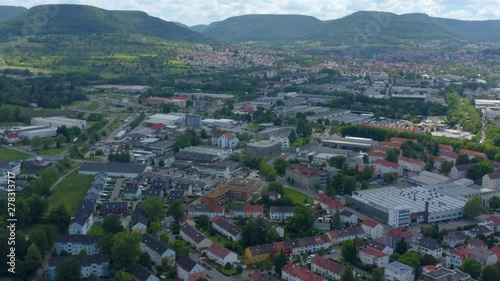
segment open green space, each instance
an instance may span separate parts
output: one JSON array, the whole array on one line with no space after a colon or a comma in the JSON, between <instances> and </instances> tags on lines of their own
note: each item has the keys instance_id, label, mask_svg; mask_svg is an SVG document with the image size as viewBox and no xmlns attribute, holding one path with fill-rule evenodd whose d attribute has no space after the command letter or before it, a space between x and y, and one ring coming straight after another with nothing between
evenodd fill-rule
<instances>
[{"instance_id":1,"label":"open green space","mask_svg":"<svg viewBox=\"0 0 500 281\"><path fill-rule=\"evenodd\" d=\"M41 231L47 227L54 228L55 232L57 232L56 229L57 228L53 225L47 224L32 224L21 230L22 231L23 231L25 235L29 236L33 234Z\"/></svg>"},{"instance_id":2,"label":"open green space","mask_svg":"<svg viewBox=\"0 0 500 281\"><path fill-rule=\"evenodd\" d=\"M288 188L284 188L284 197L289 198L296 204L298 204L300 205L304 204L306 199L307 199L307 203L312 204L313 204L314 199L296 190Z\"/></svg>"},{"instance_id":3,"label":"open green space","mask_svg":"<svg viewBox=\"0 0 500 281\"><path fill-rule=\"evenodd\" d=\"M103 235L104 233L101 223L96 223L94 224L93 224L90 230L87 235Z\"/></svg>"},{"instance_id":4,"label":"open green space","mask_svg":"<svg viewBox=\"0 0 500 281\"><path fill-rule=\"evenodd\" d=\"M51 147L47 149L43 149L38 151L38 152L40 155L51 156L56 155L68 149L68 146L62 146L58 148L56 147Z\"/></svg>"},{"instance_id":5,"label":"open green space","mask_svg":"<svg viewBox=\"0 0 500 281\"><path fill-rule=\"evenodd\" d=\"M225 245L225 243L229 242L229 240L221 236L216 234L217 235L210 235L208 231L205 231L204 233L207 237L209 239L214 243L224 247Z\"/></svg>"},{"instance_id":6,"label":"open green space","mask_svg":"<svg viewBox=\"0 0 500 281\"><path fill-rule=\"evenodd\" d=\"M89 175L83 175L75 173L71 173L55 187L50 196L47 197L48 203L48 207L45 213L46 217L52 209L56 208L61 205L64 205L69 213L72 214L74 213L78 204L82 199L86 193L89 186L92 181L93 176Z\"/></svg>"},{"instance_id":7,"label":"open green space","mask_svg":"<svg viewBox=\"0 0 500 281\"><path fill-rule=\"evenodd\" d=\"M21 160L25 160L29 158L30 158L30 154L25 153L2 146L1 148L0 146L0 161L9 161L17 159Z\"/></svg>"},{"instance_id":8,"label":"open green space","mask_svg":"<svg viewBox=\"0 0 500 281\"><path fill-rule=\"evenodd\" d=\"M98 109L100 104L99 103L99 102L94 100L94 101L81 102L77 102L75 106L77 109L93 111Z\"/></svg>"}]
</instances>

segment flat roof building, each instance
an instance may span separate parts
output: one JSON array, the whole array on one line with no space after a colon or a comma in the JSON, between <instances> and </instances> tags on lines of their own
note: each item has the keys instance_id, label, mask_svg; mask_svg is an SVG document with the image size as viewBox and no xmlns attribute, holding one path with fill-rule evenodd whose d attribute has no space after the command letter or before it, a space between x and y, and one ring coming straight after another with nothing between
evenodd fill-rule
<instances>
[{"instance_id":1,"label":"flat roof building","mask_svg":"<svg viewBox=\"0 0 500 281\"><path fill-rule=\"evenodd\" d=\"M325 146L335 148L352 150L359 151L368 151L372 150L374 146L378 144L378 141L374 141L373 139L364 138L350 137L342 137L334 135L330 138L322 141L322 145Z\"/></svg>"}]
</instances>

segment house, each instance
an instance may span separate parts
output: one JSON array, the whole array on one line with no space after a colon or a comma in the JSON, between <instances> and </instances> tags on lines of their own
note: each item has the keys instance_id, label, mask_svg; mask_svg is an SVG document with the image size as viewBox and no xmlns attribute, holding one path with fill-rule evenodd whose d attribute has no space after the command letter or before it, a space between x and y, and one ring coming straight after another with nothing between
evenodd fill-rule
<instances>
[{"instance_id":1,"label":"house","mask_svg":"<svg viewBox=\"0 0 500 281\"><path fill-rule=\"evenodd\" d=\"M312 271L322 276L335 280L340 280L345 270L345 266L342 264L336 261L317 255L311 261L311 271Z\"/></svg>"},{"instance_id":2,"label":"house","mask_svg":"<svg viewBox=\"0 0 500 281\"><path fill-rule=\"evenodd\" d=\"M236 205L234 208L234 213L233 217L236 218L244 217L247 218L252 218L263 217L264 215L264 205Z\"/></svg>"},{"instance_id":3,"label":"house","mask_svg":"<svg viewBox=\"0 0 500 281\"><path fill-rule=\"evenodd\" d=\"M390 247L394 249L395 249L398 242L402 239L404 240L408 248L412 247L413 238L413 234L411 232L408 228L397 227L392 229L388 232L386 234L386 244Z\"/></svg>"},{"instance_id":4,"label":"house","mask_svg":"<svg viewBox=\"0 0 500 281\"><path fill-rule=\"evenodd\" d=\"M140 190L139 186L128 186L130 187L125 187L123 190L123 195L126 200L137 200L140 196L142 193L141 188Z\"/></svg>"},{"instance_id":5,"label":"house","mask_svg":"<svg viewBox=\"0 0 500 281\"><path fill-rule=\"evenodd\" d=\"M459 155L459 154L452 152L444 151L440 153L440 157L441 157L445 160L454 164L455 164L457 159L458 159Z\"/></svg>"},{"instance_id":6,"label":"house","mask_svg":"<svg viewBox=\"0 0 500 281\"><path fill-rule=\"evenodd\" d=\"M168 199L171 200L178 200L185 201L187 198L187 192L183 190L175 190L173 189L169 191L168 195Z\"/></svg>"},{"instance_id":7,"label":"house","mask_svg":"<svg viewBox=\"0 0 500 281\"><path fill-rule=\"evenodd\" d=\"M478 163L470 163L468 164L455 165L451 170L450 175L451 180L452 179L461 179L466 177L466 173L469 168L477 164Z\"/></svg>"},{"instance_id":8,"label":"house","mask_svg":"<svg viewBox=\"0 0 500 281\"><path fill-rule=\"evenodd\" d=\"M357 215L351 212L346 210L342 210L340 213L340 218L342 223L346 223L351 225L355 225L358 223L358 219Z\"/></svg>"},{"instance_id":9,"label":"house","mask_svg":"<svg viewBox=\"0 0 500 281\"><path fill-rule=\"evenodd\" d=\"M149 188L144 192L144 196L147 198L154 197L160 197L158 198L163 199L164 195L164 193L162 189L153 188Z\"/></svg>"},{"instance_id":10,"label":"house","mask_svg":"<svg viewBox=\"0 0 500 281\"><path fill-rule=\"evenodd\" d=\"M370 247L376 249L389 255L392 255L394 251L392 248L381 242L376 240L370 240L365 243L365 247Z\"/></svg>"},{"instance_id":11,"label":"house","mask_svg":"<svg viewBox=\"0 0 500 281\"><path fill-rule=\"evenodd\" d=\"M69 256L53 257L49 258L48 263L48 275L50 280L54 281L57 277L57 272L56 268L58 263L66 259L77 259L81 266L81 277L84 278L90 277L93 274L99 277L110 277L110 259L108 255L102 254L96 254L94 255L85 255Z\"/></svg>"},{"instance_id":12,"label":"house","mask_svg":"<svg viewBox=\"0 0 500 281\"><path fill-rule=\"evenodd\" d=\"M481 240L476 238L477 239L473 239L469 240L467 244L469 248L483 248L487 249L488 247L488 246L485 242Z\"/></svg>"},{"instance_id":13,"label":"house","mask_svg":"<svg viewBox=\"0 0 500 281\"><path fill-rule=\"evenodd\" d=\"M493 224L489 225L491 226L489 228L488 226L483 224L480 224L466 231L466 234L472 238L475 238L479 236L477 235L483 235L486 237L488 237L494 234L494 230L495 228Z\"/></svg>"},{"instance_id":14,"label":"house","mask_svg":"<svg viewBox=\"0 0 500 281\"><path fill-rule=\"evenodd\" d=\"M325 280L322 276L318 275L311 271L303 268L299 266L289 262L282 268L282 279L288 281L323 281Z\"/></svg>"},{"instance_id":15,"label":"house","mask_svg":"<svg viewBox=\"0 0 500 281\"><path fill-rule=\"evenodd\" d=\"M488 250L493 253L497 256L497 263L500 263L500 247L499 245L495 245Z\"/></svg>"},{"instance_id":16,"label":"house","mask_svg":"<svg viewBox=\"0 0 500 281\"><path fill-rule=\"evenodd\" d=\"M212 219L212 226L216 231L220 233L225 237L231 240L232 241L237 241L241 240L242 230L242 229L238 227L223 217L219 216Z\"/></svg>"},{"instance_id":17,"label":"house","mask_svg":"<svg viewBox=\"0 0 500 281\"><path fill-rule=\"evenodd\" d=\"M311 252L316 252L321 249L325 250L329 249L332 245L331 241L327 235L322 235L320 236L306 237L304 238L288 240L283 241L280 245L284 251L287 256L298 255Z\"/></svg>"},{"instance_id":18,"label":"house","mask_svg":"<svg viewBox=\"0 0 500 281\"><path fill-rule=\"evenodd\" d=\"M461 271L454 269L456 270L452 270L442 267L438 268L435 268L431 270L427 271L425 269L420 277L420 280L425 281L475 281L475 279L472 279L470 275Z\"/></svg>"},{"instance_id":19,"label":"house","mask_svg":"<svg viewBox=\"0 0 500 281\"><path fill-rule=\"evenodd\" d=\"M436 169L440 169L441 165L447 160L445 159L444 158L440 156L436 156L435 158L434 156L434 168Z\"/></svg>"},{"instance_id":20,"label":"house","mask_svg":"<svg viewBox=\"0 0 500 281\"><path fill-rule=\"evenodd\" d=\"M485 220L484 222L487 224L492 225L494 227L494 231L496 232L500 232L500 217L494 216L488 216Z\"/></svg>"},{"instance_id":21,"label":"house","mask_svg":"<svg viewBox=\"0 0 500 281\"><path fill-rule=\"evenodd\" d=\"M268 218L263 217L259 217L253 222L258 222L258 221L262 222L264 226L265 226L267 231L269 231L272 229L273 229L278 233L279 237L283 238L284 236L285 229L277 222L272 222L267 219Z\"/></svg>"},{"instance_id":22,"label":"house","mask_svg":"<svg viewBox=\"0 0 500 281\"><path fill-rule=\"evenodd\" d=\"M414 272L413 268L407 265L397 261L395 261L388 264L385 268L385 280L388 281L413 281L414 279Z\"/></svg>"},{"instance_id":23,"label":"house","mask_svg":"<svg viewBox=\"0 0 500 281\"><path fill-rule=\"evenodd\" d=\"M454 248L457 246L465 243L465 236L462 232L456 231L452 231L444 236L443 239L443 244L448 245L446 246L450 248Z\"/></svg>"},{"instance_id":24,"label":"house","mask_svg":"<svg viewBox=\"0 0 500 281\"><path fill-rule=\"evenodd\" d=\"M325 194L319 194L315 196L314 201L314 205L320 205L322 209L326 210L328 214L333 214L337 210L341 211L345 208L342 202L338 200L333 199L332 197Z\"/></svg>"},{"instance_id":25,"label":"house","mask_svg":"<svg viewBox=\"0 0 500 281\"><path fill-rule=\"evenodd\" d=\"M471 159L475 157L480 157L486 159L487 159L487 155L484 153L471 150L465 149L461 149L459 152L459 154L463 154L467 155L469 159Z\"/></svg>"},{"instance_id":26,"label":"house","mask_svg":"<svg viewBox=\"0 0 500 281\"><path fill-rule=\"evenodd\" d=\"M444 144L439 144L439 152L441 153L446 151L449 152L453 152L454 150L453 146Z\"/></svg>"},{"instance_id":27,"label":"house","mask_svg":"<svg viewBox=\"0 0 500 281\"><path fill-rule=\"evenodd\" d=\"M224 206L214 205L189 205L185 206L186 213L193 218L205 215L212 219L218 216L224 216L224 210L225 210Z\"/></svg>"},{"instance_id":28,"label":"house","mask_svg":"<svg viewBox=\"0 0 500 281\"><path fill-rule=\"evenodd\" d=\"M383 152L374 151L370 151L369 153L368 151L368 158L370 163L374 163L375 161L380 159L384 160L385 158L385 153Z\"/></svg>"},{"instance_id":29,"label":"house","mask_svg":"<svg viewBox=\"0 0 500 281\"><path fill-rule=\"evenodd\" d=\"M423 171L425 167L425 163L424 161L411 158L402 156L398 156L398 164L405 170L412 172L419 173Z\"/></svg>"},{"instance_id":30,"label":"house","mask_svg":"<svg viewBox=\"0 0 500 281\"><path fill-rule=\"evenodd\" d=\"M294 185L299 187L312 189L315 185L319 183L322 187L326 186L326 175L319 169L315 167L312 167L300 164L293 164L286 168L286 176L292 178Z\"/></svg>"},{"instance_id":31,"label":"house","mask_svg":"<svg viewBox=\"0 0 500 281\"><path fill-rule=\"evenodd\" d=\"M277 281L279 280L268 272L257 270L251 275L250 280L253 281Z\"/></svg>"},{"instance_id":32,"label":"house","mask_svg":"<svg viewBox=\"0 0 500 281\"><path fill-rule=\"evenodd\" d=\"M448 251L446 255L446 259L445 263L446 267L451 268L456 268L462 266L463 262L467 259L473 259L479 262L480 265L483 266L489 265L497 263L497 256L487 248L481 247L472 247L472 248L467 245L463 245Z\"/></svg>"},{"instance_id":33,"label":"house","mask_svg":"<svg viewBox=\"0 0 500 281\"><path fill-rule=\"evenodd\" d=\"M101 236L88 236L81 234L76 235L60 235L56 237L55 242L55 246L56 254L60 256L63 251L70 255L79 255L83 250L88 255L93 255L99 253L100 249L98 242Z\"/></svg>"},{"instance_id":34,"label":"house","mask_svg":"<svg viewBox=\"0 0 500 281\"><path fill-rule=\"evenodd\" d=\"M207 250L206 254L208 259L215 261L215 262L224 267L227 263L234 265L238 260L237 254L231 251L226 248L214 243L207 249Z\"/></svg>"},{"instance_id":35,"label":"house","mask_svg":"<svg viewBox=\"0 0 500 281\"><path fill-rule=\"evenodd\" d=\"M181 238L187 242L192 246L199 252L205 251L207 249L212 245L212 241L208 239L205 235L193 227L188 224L185 224L180 227L180 234Z\"/></svg>"},{"instance_id":36,"label":"house","mask_svg":"<svg viewBox=\"0 0 500 281\"><path fill-rule=\"evenodd\" d=\"M205 270L201 265L193 260L187 256L183 256L178 259L176 264L177 276L181 281L195 281L199 279L206 278Z\"/></svg>"},{"instance_id":37,"label":"house","mask_svg":"<svg viewBox=\"0 0 500 281\"><path fill-rule=\"evenodd\" d=\"M283 247L282 243L275 242L271 243L270 243L261 245L252 246L245 249L245 258L247 262L248 263L252 263L276 256L279 250L278 249L277 244L281 250Z\"/></svg>"},{"instance_id":38,"label":"house","mask_svg":"<svg viewBox=\"0 0 500 281\"><path fill-rule=\"evenodd\" d=\"M272 220L279 221L283 221L287 219L292 216L295 208L292 206L271 206L269 212L271 221Z\"/></svg>"},{"instance_id":39,"label":"house","mask_svg":"<svg viewBox=\"0 0 500 281\"><path fill-rule=\"evenodd\" d=\"M104 202L102 205L101 210L101 214L104 216L113 215L124 216L128 214L128 203L126 202Z\"/></svg>"},{"instance_id":40,"label":"house","mask_svg":"<svg viewBox=\"0 0 500 281\"><path fill-rule=\"evenodd\" d=\"M361 226L362 228L365 232L367 237L373 239L377 239L383 237L383 225L373 220L369 219L365 219L362 223Z\"/></svg>"},{"instance_id":41,"label":"house","mask_svg":"<svg viewBox=\"0 0 500 281\"><path fill-rule=\"evenodd\" d=\"M21 136L16 132L11 132L6 134L3 139L8 143L11 144L17 142L21 139Z\"/></svg>"},{"instance_id":42,"label":"house","mask_svg":"<svg viewBox=\"0 0 500 281\"><path fill-rule=\"evenodd\" d=\"M135 281L160 281L160 279L143 266L139 264L137 265L136 265L132 273L135 279Z\"/></svg>"},{"instance_id":43,"label":"house","mask_svg":"<svg viewBox=\"0 0 500 281\"><path fill-rule=\"evenodd\" d=\"M225 148L234 149L238 146L239 140L235 134L231 132L217 131L212 134L212 145L216 146L219 148Z\"/></svg>"},{"instance_id":44,"label":"house","mask_svg":"<svg viewBox=\"0 0 500 281\"><path fill-rule=\"evenodd\" d=\"M374 248L368 247L364 248L359 249L359 257L362 263L366 264L367 265L373 265L378 267L379 268L384 268L389 262L389 255L385 253Z\"/></svg>"},{"instance_id":45,"label":"house","mask_svg":"<svg viewBox=\"0 0 500 281\"><path fill-rule=\"evenodd\" d=\"M391 172L396 173L401 176L403 173L403 166L397 163L394 163L386 160L380 159L379 159L375 161L375 169L379 171L384 174L387 173Z\"/></svg>"},{"instance_id":46,"label":"house","mask_svg":"<svg viewBox=\"0 0 500 281\"><path fill-rule=\"evenodd\" d=\"M428 255L430 255L439 260L442 256L442 246L435 240L429 237L424 237L418 245L418 252L419 252L421 256Z\"/></svg>"},{"instance_id":47,"label":"house","mask_svg":"<svg viewBox=\"0 0 500 281\"><path fill-rule=\"evenodd\" d=\"M271 201L275 201L276 200L281 199L281 194L277 192L273 192L265 191L266 192L262 192L261 195L262 197L267 196Z\"/></svg>"},{"instance_id":48,"label":"house","mask_svg":"<svg viewBox=\"0 0 500 281\"><path fill-rule=\"evenodd\" d=\"M390 141L391 143L395 143L402 144L408 142L418 143L417 142L417 140L413 139L406 138L392 137L391 136Z\"/></svg>"},{"instance_id":49,"label":"house","mask_svg":"<svg viewBox=\"0 0 500 281\"><path fill-rule=\"evenodd\" d=\"M185 191L187 196L191 196L193 191L193 189L192 184L188 183L179 182L174 186L174 190L178 190Z\"/></svg>"},{"instance_id":50,"label":"house","mask_svg":"<svg viewBox=\"0 0 500 281\"><path fill-rule=\"evenodd\" d=\"M331 231L326 233L330 239L333 245L334 244L339 244L345 242L345 241L354 239L359 238L364 238L366 237L366 233L364 231L360 226L355 226L357 227L352 227L344 229L334 230Z\"/></svg>"},{"instance_id":51,"label":"house","mask_svg":"<svg viewBox=\"0 0 500 281\"><path fill-rule=\"evenodd\" d=\"M490 173L483 176L482 179L482 187L487 188L494 190L500 190L500 172L493 172L495 173Z\"/></svg>"},{"instance_id":52,"label":"house","mask_svg":"<svg viewBox=\"0 0 500 281\"><path fill-rule=\"evenodd\" d=\"M175 251L171 249L168 245L160 241L152 235L146 233L142 235L142 241L140 242L140 246L141 252L148 253L152 261L156 266L160 266L165 259L172 267L175 263Z\"/></svg>"},{"instance_id":53,"label":"house","mask_svg":"<svg viewBox=\"0 0 500 281\"><path fill-rule=\"evenodd\" d=\"M75 215L72 219L69 226L69 234L72 235L80 234L84 235L88 233L93 224L94 212L94 203L85 201L87 202L81 202L79 205Z\"/></svg>"},{"instance_id":54,"label":"house","mask_svg":"<svg viewBox=\"0 0 500 281\"><path fill-rule=\"evenodd\" d=\"M196 223L194 219L190 216L185 214L179 219L179 225L189 224L190 225L193 227L195 227Z\"/></svg>"},{"instance_id":55,"label":"house","mask_svg":"<svg viewBox=\"0 0 500 281\"><path fill-rule=\"evenodd\" d=\"M135 231L141 233L141 234L146 233L148 221L146 216L140 208L136 207L131 213L131 227L132 231Z\"/></svg>"}]
</instances>

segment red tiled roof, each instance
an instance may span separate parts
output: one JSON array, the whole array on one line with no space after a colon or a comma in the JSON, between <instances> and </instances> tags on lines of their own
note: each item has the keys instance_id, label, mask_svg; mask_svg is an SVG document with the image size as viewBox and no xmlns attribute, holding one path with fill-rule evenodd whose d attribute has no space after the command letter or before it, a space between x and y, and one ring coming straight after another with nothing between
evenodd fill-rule
<instances>
[{"instance_id":1,"label":"red tiled roof","mask_svg":"<svg viewBox=\"0 0 500 281\"><path fill-rule=\"evenodd\" d=\"M389 231L386 235L387 236L394 237L398 239L404 238L413 237L413 235L409 229L398 227L400 228L394 228Z\"/></svg>"},{"instance_id":2,"label":"red tiled roof","mask_svg":"<svg viewBox=\"0 0 500 281\"><path fill-rule=\"evenodd\" d=\"M373 151L381 151L386 152L390 149L389 147L379 146L374 146L373 149Z\"/></svg>"},{"instance_id":3,"label":"red tiled roof","mask_svg":"<svg viewBox=\"0 0 500 281\"><path fill-rule=\"evenodd\" d=\"M459 155L459 154L449 151L444 151L440 153L440 155L448 158L457 159Z\"/></svg>"},{"instance_id":4,"label":"red tiled roof","mask_svg":"<svg viewBox=\"0 0 500 281\"><path fill-rule=\"evenodd\" d=\"M368 155L374 157L384 157L385 155L385 153L376 151L372 151L368 152Z\"/></svg>"},{"instance_id":5,"label":"red tiled roof","mask_svg":"<svg viewBox=\"0 0 500 281\"><path fill-rule=\"evenodd\" d=\"M453 146L449 145L441 144L439 144L439 148L442 149L446 150L453 151Z\"/></svg>"},{"instance_id":6,"label":"red tiled roof","mask_svg":"<svg viewBox=\"0 0 500 281\"><path fill-rule=\"evenodd\" d=\"M399 168L399 164L398 163L394 163L386 160L381 159L377 159L375 162L375 163L380 165L382 166L389 167L394 169L398 169Z\"/></svg>"},{"instance_id":7,"label":"red tiled roof","mask_svg":"<svg viewBox=\"0 0 500 281\"><path fill-rule=\"evenodd\" d=\"M369 219L365 219L362 223L362 224L366 225L371 228L372 228L376 227L379 223L373 220Z\"/></svg>"},{"instance_id":8,"label":"red tiled roof","mask_svg":"<svg viewBox=\"0 0 500 281\"><path fill-rule=\"evenodd\" d=\"M470 250L467 245L463 245L449 251L453 255L458 255L463 262L467 257L469 254L469 250Z\"/></svg>"},{"instance_id":9,"label":"red tiled roof","mask_svg":"<svg viewBox=\"0 0 500 281\"><path fill-rule=\"evenodd\" d=\"M325 280L322 276L318 275L311 271L303 268L294 264L289 262L282 268L282 272L286 272L291 275L296 277L300 280L307 281L323 281Z\"/></svg>"},{"instance_id":10,"label":"red tiled roof","mask_svg":"<svg viewBox=\"0 0 500 281\"><path fill-rule=\"evenodd\" d=\"M391 148L399 148L401 147L401 143L395 143L383 141L379 143L379 146L383 146Z\"/></svg>"},{"instance_id":11,"label":"red tiled roof","mask_svg":"<svg viewBox=\"0 0 500 281\"><path fill-rule=\"evenodd\" d=\"M447 160L445 159L444 158L440 156L436 156L435 158L434 156L434 161L438 163L442 163Z\"/></svg>"},{"instance_id":12,"label":"red tiled roof","mask_svg":"<svg viewBox=\"0 0 500 281\"><path fill-rule=\"evenodd\" d=\"M188 96L176 96L171 99L180 100L188 100Z\"/></svg>"},{"instance_id":13,"label":"red tiled roof","mask_svg":"<svg viewBox=\"0 0 500 281\"><path fill-rule=\"evenodd\" d=\"M311 260L311 264L314 264L329 271L337 274L341 276L343 275L345 269L344 265L333 260L317 255Z\"/></svg>"},{"instance_id":14,"label":"red tiled roof","mask_svg":"<svg viewBox=\"0 0 500 281\"><path fill-rule=\"evenodd\" d=\"M245 205L244 208L244 212L263 212L264 210L264 206L262 205Z\"/></svg>"},{"instance_id":15,"label":"red tiled roof","mask_svg":"<svg viewBox=\"0 0 500 281\"><path fill-rule=\"evenodd\" d=\"M299 164L293 164L288 167L288 169L293 170L294 170L300 173L304 176L310 177L315 176L319 176L319 171L317 168L313 167L309 167Z\"/></svg>"},{"instance_id":16,"label":"red tiled roof","mask_svg":"<svg viewBox=\"0 0 500 281\"><path fill-rule=\"evenodd\" d=\"M161 129L165 127L165 125L161 123L156 123L158 124L153 124L150 128L156 131Z\"/></svg>"},{"instance_id":17,"label":"red tiled roof","mask_svg":"<svg viewBox=\"0 0 500 281\"><path fill-rule=\"evenodd\" d=\"M331 197L325 194L319 194L313 199L315 200L322 203L327 205L332 209L338 209L343 207L344 206L342 202L338 200L335 200Z\"/></svg>"},{"instance_id":18,"label":"red tiled roof","mask_svg":"<svg viewBox=\"0 0 500 281\"><path fill-rule=\"evenodd\" d=\"M470 156L474 156L475 158L475 156L484 157L485 155L484 153L471 150L466 149L462 149L458 152L461 154L465 154Z\"/></svg>"},{"instance_id":19,"label":"red tiled roof","mask_svg":"<svg viewBox=\"0 0 500 281\"><path fill-rule=\"evenodd\" d=\"M215 255L223 259L231 253L231 251L226 248L219 245L215 243L214 243L208 248L208 252L210 252Z\"/></svg>"},{"instance_id":20,"label":"red tiled roof","mask_svg":"<svg viewBox=\"0 0 500 281\"><path fill-rule=\"evenodd\" d=\"M500 259L500 246L496 245L489 249L489 251L491 251L493 253Z\"/></svg>"},{"instance_id":21,"label":"red tiled roof","mask_svg":"<svg viewBox=\"0 0 500 281\"><path fill-rule=\"evenodd\" d=\"M231 139L236 138L236 135L231 132L226 132L223 134L227 139Z\"/></svg>"},{"instance_id":22,"label":"red tiled roof","mask_svg":"<svg viewBox=\"0 0 500 281\"><path fill-rule=\"evenodd\" d=\"M9 133L7 134L7 138L10 138L8 139L13 138L18 138L21 136L17 133Z\"/></svg>"},{"instance_id":23,"label":"red tiled roof","mask_svg":"<svg viewBox=\"0 0 500 281\"><path fill-rule=\"evenodd\" d=\"M396 143L404 143L410 141L416 143L416 140L414 139L403 138L395 137L391 137L390 140L391 142Z\"/></svg>"},{"instance_id":24,"label":"red tiled roof","mask_svg":"<svg viewBox=\"0 0 500 281\"><path fill-rule=\"evenodd\" d=\"M496 225L500 225L500 217L494 216L490 216L486 218L485 221L490 221L494 223Z\"/></svg>"},{"instance_id":25,"label":"red tiled roof","mask_svg":"<svg viewBox=\"0 0 500 281\"><path fill-rule=\"evenodd\" d=\"M424 271L424 272L429 271L433 271L437 270L437 267L434 265L424 265L426 266L422 266L422 267Z\"/></svg>"},{"instance_id":26,"label":"red tiled roof","mask_svg":"<svg viewBox=\"0 0 500 281\"><path fill-rule=\"evenodd\" d=\"M398 162L400 161L409 163L417 165L425 165L425 163L421 160L419 160L403 156L399 156L398 158Z\"/></svg>"},{"instance_id":27,"label":"red tiled roof","mask_svg":"<svg viewBox=\"0 0 500 281\"><path fill-rule=\"evenodd\" d=\"M469 247L472 246L478 248L488 248L488 245L483 241L479 239L473 239L471 240L467 243Z\"/></svg>"},{"instance_id":28,"label":"red tiled roof","mask_svg":"<svg viewBox=\"0 0 500 281\"><path fill-rule=\"evenodd\" d=\"M373 256L376 258L382 258L386 256L388 256L389 255L376 249L371 247L366 247L368 248L364 248L360 249L360 252L362 252L368 255Z\"/></svg>"}]
</instances>

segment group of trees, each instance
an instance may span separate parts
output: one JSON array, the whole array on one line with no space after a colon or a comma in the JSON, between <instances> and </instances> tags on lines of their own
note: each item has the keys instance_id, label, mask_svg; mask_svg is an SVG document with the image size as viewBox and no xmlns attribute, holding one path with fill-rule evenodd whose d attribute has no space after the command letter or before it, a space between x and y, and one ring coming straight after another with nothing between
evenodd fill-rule
<instances>
[{"instance_id":1,"label":"group of trees","mask_svg":"<svg viewBox=\"0 0 500 281\"><path fill-rule=\"evenodd\" d=\"M476 133L480 132L482 126L482 122L481 115L479 110L475 108L470 99L466 98L462 98L458 93L455 92L445 93L445 100L448 106L447 116L448 120L448 124L452 127L456 125L460 125L464 130L469 132Z\"/></svg>"},{"instance_id":2,"label":"group of trees","mask_svg":"<svg viewBox=\"0 0 500 281\"><path fill-rule=\"evenodd\" d=\"M108 155L108 160L111 162L118 162L129 163L131 159L131 155L129 150L127 147L125 150L117 151L111 151Z\"/></svg>"},{"instance_id":3,"label":"group of trees","mask_svg":"<svg viewBox=\"0 0 500 281\"><path fill-rule=\"evenodd\" d=\"M460 268L463 272L470 274L473 279L484 281L496 281L500 279L500 265L498 264L487 265L482 267L477 260L473 259L466 259L463 264Z\"/></svg>"},{"instance_id":4,"label":"group of trees","mask_svg":"<svg viewBox=\"0 0 500 281\"><path fill-rule=\"evenodd\" d=\"M177 152L180 148L183 148L191 146L196 146L201 144L201 140L196 130L192 129L188 130L176 137L176 148Z\"/></svg>"}]
</instances>

